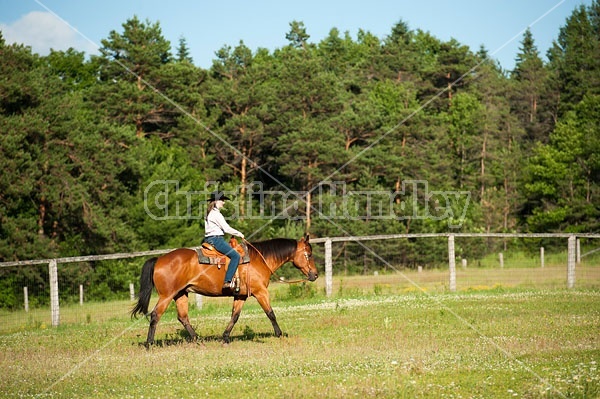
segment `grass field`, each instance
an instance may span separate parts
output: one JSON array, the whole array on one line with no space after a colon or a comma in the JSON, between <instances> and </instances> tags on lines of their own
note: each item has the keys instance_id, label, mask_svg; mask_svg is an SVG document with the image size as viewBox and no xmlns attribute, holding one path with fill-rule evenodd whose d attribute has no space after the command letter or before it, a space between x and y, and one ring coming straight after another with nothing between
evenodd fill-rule
<instances>
[{"instance_id":1,"label":"grass field","mask_svg":"<svg viewBox=\"0 0 600 399\"><path fill-rule=\"evenodd\" d=\"M465 286L456 293L444 292L443 283L434 273L414 273L400 278L396 275L336 278L334 296L326 299L322 293L322 283L291 286L276 284L271 287L274 309L285 335L275 339L270 323L254 299L249 300L232 334L232 344L223 346L220 337L229 319L230 299L206 297L202 309L191 308L191 319L202 340L190 343L171 306L157 328L157 345L149 350L140 345L145 340L148 324L146 319L131 321L128 317L129 301L112 303L113 311L108 313L95 312L97 304L61 309L61 326L52 328L33 317L0 333L1 397L124 398L258 398L375 398L600 398L600 289L594 284L576 289L515 287L506 284Z\"/></svg>"}]
</instances>

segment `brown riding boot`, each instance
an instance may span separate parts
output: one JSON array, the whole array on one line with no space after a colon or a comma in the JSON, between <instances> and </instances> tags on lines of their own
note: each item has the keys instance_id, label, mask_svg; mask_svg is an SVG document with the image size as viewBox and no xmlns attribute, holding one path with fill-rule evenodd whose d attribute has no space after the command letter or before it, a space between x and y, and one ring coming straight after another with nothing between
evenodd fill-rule
<instances>
[{"instance_id":1,"label":"brown riding boot","mask_svg":"<svg viewBox=\"0 0 600 399\"><path fill-rule=\"evenodd\" d=\"M222 293L225 294L229 295L232 293L233 285L231 282L224 282L223 286L222 287Z\"/></svg>"}]
</instances>

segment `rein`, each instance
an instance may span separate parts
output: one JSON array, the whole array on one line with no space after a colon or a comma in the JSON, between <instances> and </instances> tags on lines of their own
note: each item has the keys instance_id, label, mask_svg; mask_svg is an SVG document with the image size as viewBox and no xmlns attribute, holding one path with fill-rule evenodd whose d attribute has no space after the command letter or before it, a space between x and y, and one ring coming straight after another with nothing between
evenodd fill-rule
<instances>
[{"instance_id":1,"label":"rein","mask_svg":"<svg viewBox=\"0 0 600 399\"><path fill-rule=\"evenodd\" d=\"M262 254L257 248L244 238L244 242L255 250L261 257L267 267L271 272L271 275L275 274L274 273L270 268L266 260ZM292 280L289 281L283 280L283 277L280 277L280 279L275 281L282 283L290 284L294 284L309 281L307 278L302 279Z\"/></svg>"},{"instance_id":2,"label":"rein","mask_svg":"<svg viewBox=\"0 0 600 399\"><path fill-rule=\"evenodd\" d=\"M288 284L295 284L309 281L307 278L294 280L284 280L283 276L282 278L281 276L278 281L277 279L276 282Z\"/></svg>"},{"instance_id":3,"label":"rein","mask_svg":"<svg viewBox=\"0 0 600 399\"><path fill-rule=\"evenodd\" d=\"M243 237L244 242L255 250L260 256L265 264L265 265L271 272L272 275L273 273L266 260L262 254L257 248L244 238Z\"/></svg>"}]
</instances>

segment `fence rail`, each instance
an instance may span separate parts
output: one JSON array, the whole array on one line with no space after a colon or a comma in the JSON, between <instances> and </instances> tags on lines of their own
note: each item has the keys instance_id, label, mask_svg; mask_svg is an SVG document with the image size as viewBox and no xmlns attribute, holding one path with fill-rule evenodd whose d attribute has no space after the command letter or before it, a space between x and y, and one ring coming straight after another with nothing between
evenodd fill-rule
<instances>
[{"instance_id":1,"label":"fence rail","mask_svg":"<svg viewBox=\"0 0 600 399\"><path fill-rule=\"evenodd\" d=\"M575 265L579 258L578 242L578 238L600 238L600 234L595 234L591 233L587 234L551 233L533 233L529 234L523 233L417 233L413 234L398 234L363 236L331 237L311 239L311 243L325 243L325 277L326 295L331 297L333 284L332 283L333 279L332 254L331 243L336 242L341 242L356 241L354 242L408 238L423 238L444 237L448 238L449 291L456 291L456 265L455 246L454 241L455 237L476 238L486 237L487 238L567 238L568 261L567 262L567 288L573 288L575 283ZM543 247L542 250L542 264L543 262Z\"/></svg>"},{"instance_id":2,"label":"fence rail","mask_svg":"<svg viewBox=\"0 0 600 399\"><path fill-rule=\"evenodd\" d=\"M456 261L455 238L567 238L567 244L567 288L573 288L575 284L575 265L580 260L578 238L587 238L596 239L600 238L600 234L541 233L537 234L485 233L426 233L422 234L402 234L335 237L314 238L310 240L312 244L324 244L325 290L328 297L333 293L333 275L332 242L355 242L369 249L361 242L366 241L400 239L446 237L448 242L448 288L451 292L456 290ZM148 251L72 257L4 262L0 263L0 268L48 264L50 288L50 309L52 326L58 326L60 322L58 275L58 264L95 261L112 260L161 255L169 252L174 249L162 249ZM542 266L544 253L541 247ZM597 250L587 252L592 253Z\"/></svg>"}]
</instances>

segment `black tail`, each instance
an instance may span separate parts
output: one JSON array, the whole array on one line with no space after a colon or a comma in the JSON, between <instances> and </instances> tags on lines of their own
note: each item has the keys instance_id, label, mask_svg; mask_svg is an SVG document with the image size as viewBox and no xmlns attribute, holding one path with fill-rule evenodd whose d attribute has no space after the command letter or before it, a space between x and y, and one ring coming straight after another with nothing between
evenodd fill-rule
<instances>
[{"instance_id":1,"label":"black tail","mask_svg":"<svg viewBox=\"0 0 600 399\"><path fill-rule=\"evenodd\" d=\"M130 313L132 318L137 318L137 315L146 315L148 312L148 308L152 291L154 286L153 279L155 264L158 258L156 257L146 261L142 268L142 272L140 278L140 290L138 296L138 302L133 308Z\"/></svg>"}]
</instances>

